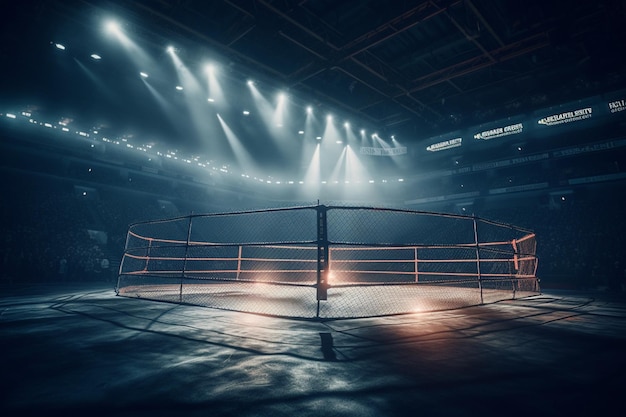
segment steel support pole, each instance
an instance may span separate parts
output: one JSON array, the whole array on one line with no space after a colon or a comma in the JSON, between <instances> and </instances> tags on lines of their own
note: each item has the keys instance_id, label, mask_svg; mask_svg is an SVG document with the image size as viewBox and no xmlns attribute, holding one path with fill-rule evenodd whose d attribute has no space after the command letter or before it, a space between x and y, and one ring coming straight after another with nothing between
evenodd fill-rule
<instances>
[{"instance_id":1,"label":"steel support pole","mask_svg":"<svg viewBox=\"0 0 626 417\"><path fill-rule=\"evenodd\" d=\"M319 317L320 301L327 300L328 279L329 259L329 254L327 228L327 207L319 204L317 207L317 281L316 285L317 289L317 310L316 317Z\"/></svg>"},{"instance_id":2,"label":"steel support pole","mask_svg":"<svg viewBox=\"0 0 626 417\"><path fill-rule=\"evenodd\" d=\"M187 266L189 246L190 246L190 240L192 229L192 220L194 216L190 215L188 225L187 236L185 248L185 252L182 271L181 272L181 279L179 293L179 303L182 303L183 281L184 282Z\"/></svg>"},{"instance_id":3,"label":"steel support pole","mask_svg":"<svg viewBox=\"0 0 626 417\"><path fill-rule=\"evenodd\" d=\"M478 284L480 292L480 303L483 304L483 296L482 279L480 261L480 250L478 237L477 226L477 222L475 217L473 217L473 225L475 242L476 252L476 258L477 272Z\"/></svg>"}]
</instances>

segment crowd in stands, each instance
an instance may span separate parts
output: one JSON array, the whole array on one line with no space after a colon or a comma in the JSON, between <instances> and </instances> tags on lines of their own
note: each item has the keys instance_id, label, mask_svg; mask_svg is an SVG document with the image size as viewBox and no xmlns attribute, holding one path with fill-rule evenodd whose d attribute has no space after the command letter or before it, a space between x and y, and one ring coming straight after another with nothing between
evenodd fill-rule
<instances>
[{"instance_id":1,"label":"crowd in stands","mask_svg":"<svg viewBox=\"0 0 626 417\"><path fill-rule=\"evenodd\" d=\"M534 231L537 235L538 275L546 287L577 289L604 290L626 292L626 265L623 261L626 257L626 221L624 217L624 205L618 196L623 193L624 186L562 195L556 194L542 199L532 198L524 204L511 204L506 207L490 208L488 203L478 210L478 216L526 227Z\"/></svg>"},{"instance_id":2,"label":"crowd in stands","mask_svg":"<svg viewBox=\"0 0 626 417\"><path fill-rule=\"evenodd\" d=\"M0 204L0 213L2 220L2 238L0 275L4 281L17 282L74 281L100 278L108 280L112 278L106 245L93 239L87 231L96 224L88 208L72 193L72 189L53 182L22 177L18 178L5 174L5 179L16 181L8 188L13 193L7 193Z\"/></svg>"},{"instance_id":3,"label":"crowd in stands","mask_svg":"<svg viewBox=\"0 0 626 417\"><path fill-rule=\"evenodd\" d=\"M114 282L124 247L128 226L135 222L173 217L191 213L218 211L209 200L210 194L195 194L195 200L186 201L178 199L167 205L160 198L180 198L176 193L163 196L155 193L157 188L152 186L140 192L134 187L115 187L92 184L88 187L79 186L70 178L61 178L45 174L5 171L2 178L6 185L0 204L0 283L24 283L92 281ZM191 199L192 195L186 188L184 194Z\"/></svg>"},{"instance_id":4,"label":"crowd in stands","mask_svg":"<svg viewBox=\"0 0 626 417\"><path fill-rule=\"evenodd\" d=\"M249 196L237 197L236 193L217 194L211 190L201 192L200 188L188 185L167 188L167 195L158 195L159 188L150 186L140 192L133 186L94 186L98 193L89 197L77 191L76 182L69 178L7 170L3 172L5 187L0 204L0 278L2 283L96 281L114 283L125 242L128 226L133 222L172 217L192 213L230 211L254 208ZM524 204L503 200L496 205L486 202L476 209L477 216L500 221L532 229L537 235L539 263L538 275L544 288L598 289L619 290L624 287L626 234L622 200L615 195L623 191L624 185L590 192L575 192L562 199L555 195L545 199L530 199ZM270 201L259 201L256 208L271 207Z\"/></svg>"}]
</instances>

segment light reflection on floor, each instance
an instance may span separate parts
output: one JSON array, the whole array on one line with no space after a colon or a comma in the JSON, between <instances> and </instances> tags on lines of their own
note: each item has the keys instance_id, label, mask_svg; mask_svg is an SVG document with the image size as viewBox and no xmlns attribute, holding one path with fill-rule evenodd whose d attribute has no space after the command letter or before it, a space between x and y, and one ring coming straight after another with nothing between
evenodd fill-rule
<instances>
[{"instance_id":1,"label":"light reflection on floor","mask_svg":"<svg viewBox=\"0 0 626 417\"><path fill-rule=\"evenodd\" d=\"M296 320L114 296L112 288L93 287L5 289L0 305L0 365L3 370L0 411L4 416L30 413L135 416L260 416L347 416L572 415L602 415L621 405L622 391L626 383L626 301L623 297L567 292L547 293L526 299L457 309L376 318L320 321Z\"/></svg>"}]
</instances>

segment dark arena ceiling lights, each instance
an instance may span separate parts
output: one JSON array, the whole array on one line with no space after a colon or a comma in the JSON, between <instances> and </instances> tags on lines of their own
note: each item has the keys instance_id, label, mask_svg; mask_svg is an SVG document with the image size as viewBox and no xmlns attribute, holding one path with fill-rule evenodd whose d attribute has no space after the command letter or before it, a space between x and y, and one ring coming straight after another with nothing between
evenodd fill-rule
<instances>
[{"instance_id":1,"label":"dark arena ceiling lights","mask_svg":"<svg viewBox=\"0 0 626 417\"><path fill-rule=\"evenodd\" d=\"M152 64L141 70L145 80L164 83L172 74L165 74L166 46L171 45L186 67L197 67L210 58L222 72L243 82L248 77L275 91L283 90L304 107L311 105L339 114L357 129L365 128L389 139L393 134L406 147L435 135L626 87L624 55L620 50L626 39L624 2L614 0L588 1L437 0L427 1L340 1L330 0L94 1L27 1L16 3L12 13L3 15L2 62L12 62L2 80L5 99L47 103L57 111L89 112L92 119L109 117L122 125L144 120L159 124L161 117L126 85L131 74L140 73L134 68L119 66L125 56L103 34L104 21L115 19L128 37L136 61L145 54ZM52 61L61 67L51 68L42 56L44 46L61 44L85 73L102 85L98 96L85 91L65 78L63 83L55 82L53 71L68 70L69 62ZM81 56L87 57L108 70L96 75ZM131 99L117 99L117 88L123 89ZM172 76L172 88L182 89ZM232 101L238 94L224 92ZM195 134L186 130L178 136ZM182 100L166 96L165 101Z\"/></svg>"}]
</instances>

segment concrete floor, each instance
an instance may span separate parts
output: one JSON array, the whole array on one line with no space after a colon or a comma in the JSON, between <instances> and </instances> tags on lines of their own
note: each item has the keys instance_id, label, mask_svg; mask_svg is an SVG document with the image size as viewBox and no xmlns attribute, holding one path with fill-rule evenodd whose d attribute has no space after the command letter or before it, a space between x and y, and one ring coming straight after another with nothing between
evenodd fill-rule
<instances>
[{"instance_id":1,"label":"concrete floor","mask_svg":"<svg viewBox=\"0 0 626 417\"><path fill-rule=\"evenodd\" d=\"M574 415L597 416L622 415L626 384L626 298L597 293L549 292L526 299L453 310L369 319L338 320L322 322L284 319L205 308L118 297L110 287L84 286L5 288L0 303L0 370L0 415L221 416L447 416Z\"/></svg>"}]
</instances>

